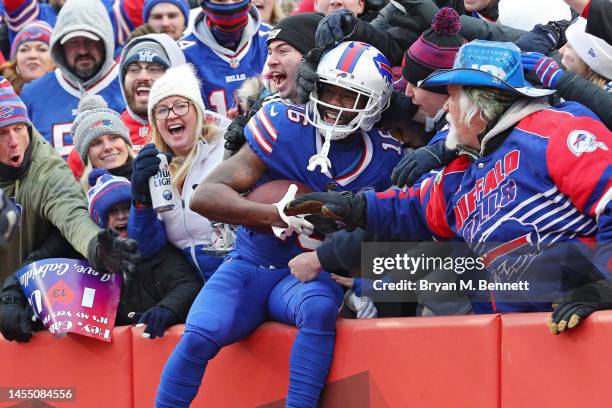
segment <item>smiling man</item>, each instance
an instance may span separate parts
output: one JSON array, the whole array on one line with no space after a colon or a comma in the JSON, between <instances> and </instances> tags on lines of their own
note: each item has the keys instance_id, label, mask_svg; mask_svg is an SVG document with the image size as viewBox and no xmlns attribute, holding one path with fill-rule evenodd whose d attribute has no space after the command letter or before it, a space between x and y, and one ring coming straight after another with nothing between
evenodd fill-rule
<instances>
[{"instance_id":1,"label":"smiling man","mask_svg":"<svg viewBox=\"0 0 612 408\"><path fill-rule=\"evenodd\" d=\"M297 94L296 75L299 63L304 55L316 46L314 36L319 22L324 16L319 13L304 13L287 17L277 24L271 32L267 40L268 54L267 65L269 69L267 76L281 98L291 100L295 103Z\"/></svg>"}]
</instances>

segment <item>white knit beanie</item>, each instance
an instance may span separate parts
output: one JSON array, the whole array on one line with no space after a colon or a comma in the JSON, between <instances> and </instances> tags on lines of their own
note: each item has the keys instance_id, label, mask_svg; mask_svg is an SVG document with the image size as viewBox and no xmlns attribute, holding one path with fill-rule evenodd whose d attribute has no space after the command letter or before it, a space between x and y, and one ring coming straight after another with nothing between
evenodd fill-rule
<instances>
[{"instance_id":1,"label":"white knit beanie","mask_svg":"<svg viewBox=\"0 0 612 408\"><path fill-rule=\"evenodd\" d=\"M183 64L178 66L169 68L160 78L156 80L151 88L148 101L148 115L151 125L155 127L155 120L153 110L160 101L171 96L181 96L193 102L197 109L199 110L200 118L204 118L205 106L200 91L200 83L195 73L194 67L190 64Z\"/></svg>"},{"instance_id":2,"label":"white knit beanie","mask_svg":"<svg viewBox=\"0 0 612 408\"><path fill-rule=\"evenodd\" d=\"M587 20L580 16L574 23L567 28L566 35L568 42L580 57L591 69L609 80L612 80L612 46L602 39L599 38L585 32Z\"/></svg>"}]
</instances>

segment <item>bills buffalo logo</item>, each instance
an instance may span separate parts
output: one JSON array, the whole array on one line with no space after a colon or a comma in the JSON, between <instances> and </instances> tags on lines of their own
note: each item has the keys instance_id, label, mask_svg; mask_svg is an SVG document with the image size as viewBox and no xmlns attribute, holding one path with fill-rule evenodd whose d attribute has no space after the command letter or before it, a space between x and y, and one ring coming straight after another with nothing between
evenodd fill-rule
<instances>
[{"instance_id":1,"label":"bills buffalo logo","mask_svg":"<svg viewBox=\"0 0 612 408\"><path fill-rule=\"evenodd\" d=\"M99 120L95 122L90 125L90 129L93 129L102 126L111 126L113 125L113 121L109 119L102 119L104 120Z\"/></svg>"},{"instance_id":2,"label":"bills buffalo logo","mask_svg":"<svg viewBox=\"0 0 612 408\"><path fill-rule=\"evenodd\" d=\"M574 155L578 157L584 153L590 153L596 151L599 147L603 150L608 150L608 146L603 142L598 141L595 135L587 131L583 130L575 130L568 135L567 141L567 145L570 150Z\"/></svg>"},{"instance_id":3,"label":"bills buffalo logo","mask_svg":"<svg viewBox=\"0 0 612 408\"><path fill-rule=\"evenodd\" d=\"M485 267L492 273L495 280L501 282L519 280L529 268L533 261L542 253L541 238L534 224L524 222L518 219L512 218L508 218L500 223L496 228L483 235L482 240L487 242L479 248L477 252L482 256ZM515 237L508 239L510 233Z\"/></svg>"},{"instance_id":4,"label":"bills buffalo logo","mask_svg":"<svg viewBox=\"0 0 612 408\"><path fill-rule=\"evenodd\" d=\"M13 114L14 110L15 109L11 106L8 106L6 105L0 108L0 118L4 119L9 117Z\"/></svg>"},{"instance_id":5,"label":"bills buffalo logo","mask_svg":"<svg viewBox=\"0 0 612 408\"><path fill-rule=\"evenodd\" d=\"M387 83L393 83L393 76L392 69L389 64L389 62L383 55L379 53L373 59L378 71L383 77Z\"/></svg>"}]
</instances>

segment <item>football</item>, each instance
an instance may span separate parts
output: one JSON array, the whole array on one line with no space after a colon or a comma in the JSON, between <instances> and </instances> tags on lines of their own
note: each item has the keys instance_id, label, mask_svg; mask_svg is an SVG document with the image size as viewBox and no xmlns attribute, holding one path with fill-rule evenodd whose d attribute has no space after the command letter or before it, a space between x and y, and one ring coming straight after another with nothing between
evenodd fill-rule
<instances>
[{"instance_id":1,"label":"football","mask_svg":"<svg viewBox=\"0 0 612 408\"><path fill-rule=\"evenodd\" d=\"M313 191L309 187L299 182L283 179L281 180L276 180L265 183L258 186L249 193L245 198L251 201L264 204L274 204L278 202L283 198L291 184L295 184L298 188L296 195L297 197ZM270 227L263 229L255 228L257 231L265 233L272 234L272 229Z\"/></svg>"},{"instance_id":2,"label":"football","mask_svg":"<svg viewBox=\"0 0 612 408\"><path fill-rule=\"evenodd\" d=\"M282 180L276 180L265 183L258 186L249 193L246 198L251 201L264 204L273 204L278 202L283 198L291 184L295 184L298 188L296 195L297 197L313 191L309 187L299 182L284 179Z\"/></svg>"}]
</instances>

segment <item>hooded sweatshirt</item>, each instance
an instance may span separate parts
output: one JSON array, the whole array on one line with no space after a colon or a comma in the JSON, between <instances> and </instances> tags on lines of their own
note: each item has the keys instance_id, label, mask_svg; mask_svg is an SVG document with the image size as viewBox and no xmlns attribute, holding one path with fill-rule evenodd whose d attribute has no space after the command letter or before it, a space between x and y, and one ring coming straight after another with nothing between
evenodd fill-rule
<instances>
[{"instance_id":1,"label":"hooded sweatshirt","mask_svg":"<svg viewBox=\"0 0 612 408\"><path fill-rule=\"evenodd\" d=\"M121 95L118 77L118 64L113 60L114 48L113 28L110 19L102 2L87 0L68 0L60 11L52 35L50 45L52 58L57 68L25 86L21 95L28 109L32 122L46 140L53 145L62 157L66 158L73 147L70 126L75 117L79 101L84 93L99 94L105 99L111 109L120 112L124 110L125 104ZM82 30L91 32L102 40L105 52L102 67L93 77L85 81L77 77L68 67L65 60L61 39L69 33Z\"/></svg>"},{"instance_id":2,"label":"hooded sweatshirt","mask_svg":"<svg viewBox=\"0 0 612 408\"><path fill-rule=\"evenodd\" d=\"M198 15L195 22L195 30L177 42L183 51L188 62L194 65L201 83L201 93L207 109L210 109L222 115L227 116L227 111L234 106L234 93L247 78L261 74L267 57L267 50L266 41L270 27L262 23L256 7L251 7L247 24L243 31L242 37L236 50L230 50L220 45L214 37L206 23L206 15L202 12Z\"/></svg>"}]
</instances>

